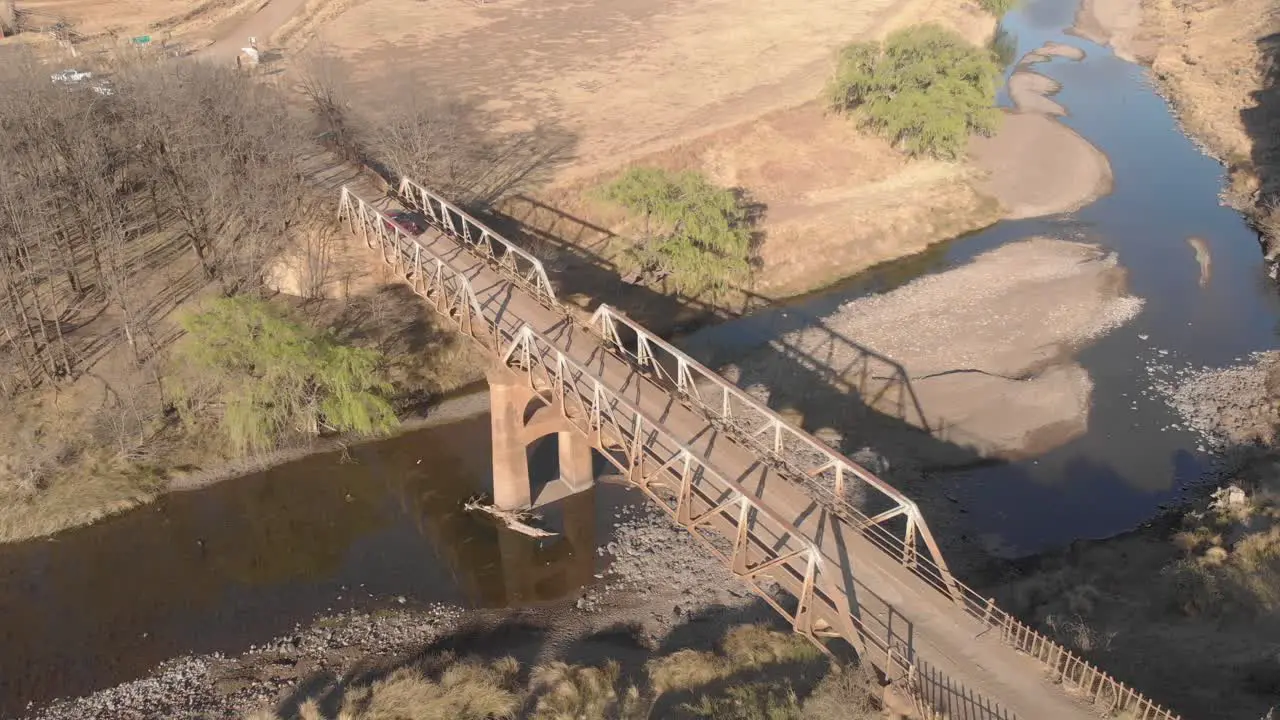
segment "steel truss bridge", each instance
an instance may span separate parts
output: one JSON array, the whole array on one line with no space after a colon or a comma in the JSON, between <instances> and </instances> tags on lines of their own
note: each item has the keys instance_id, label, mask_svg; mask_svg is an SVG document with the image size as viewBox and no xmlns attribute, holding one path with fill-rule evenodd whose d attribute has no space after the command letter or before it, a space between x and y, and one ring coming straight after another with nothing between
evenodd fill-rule
<instances>
[{"instance_id":1,"label":"steel truss bridge","mask_svg":"<svg viewBox=\"0 0 1280 720\"><path fill-rule=\"evenodd\" d=\"M1122 715L1129 720L1172 720L1178 716L1025 625L953 577L923 516L912 499L807 433L791 425L759 401L608 305L601 305L586 323L561 304L541 262L438 194L407 179L394 194L399 206L423 214L431 227L420 236L409 235L350 185L342 185L338 216L414 290L555 412L623 474L800 632L829 653L832 641L843 640L880 673L888 696L928 720L1071 720Z\"/></svg>"}]
</instances>

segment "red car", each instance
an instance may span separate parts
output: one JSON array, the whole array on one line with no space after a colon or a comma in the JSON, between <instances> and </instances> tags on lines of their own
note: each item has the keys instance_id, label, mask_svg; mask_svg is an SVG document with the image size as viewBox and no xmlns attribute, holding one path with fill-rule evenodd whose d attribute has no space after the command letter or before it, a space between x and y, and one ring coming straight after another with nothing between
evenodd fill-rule
<instances>
[{"instance_id":1,"label":"red car","mask_svg":"<svg viewBox=\"0 0 1280 720\"><path fill-rule=\"evenodd\" d=\"M392 211L384 214L384 222L389 229L398 229L411 236L418 236L426 232L427 226L424 218L419 214L406 211Z\"/></svg>"}]
</instances>

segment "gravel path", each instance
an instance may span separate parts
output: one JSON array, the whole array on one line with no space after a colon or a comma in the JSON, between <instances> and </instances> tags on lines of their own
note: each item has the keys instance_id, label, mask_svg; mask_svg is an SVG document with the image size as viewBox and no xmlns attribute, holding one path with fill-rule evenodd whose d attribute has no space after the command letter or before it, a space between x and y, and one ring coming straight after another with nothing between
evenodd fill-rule
<instances>
[{"instance_id":1,"label":"gravel path","mask_svg":"<svg viewBox=\"0 0 1280 720\"><path fill-rule=\"evenodd\" d=\"M27 716L25 720L81 720L87 718L138 720L157 718L236 718L278 702L299 683L322 676L330 685L355 668L404 657L473 620L535 619L546 625L546 638L538 662L565 656L581 637L619 626L631 627L654 649L673 630L696 618L699 632L718 638L729 624L773 615L693 538L648 504L625 507L618 512L615 534L596 551L613 559L607 571L575 598L545 607L508 611L471 611L447 606L414 606L399 598L389 599L390 609L330 615L234 657L217 654L177 658L156 669L150 676L81 698L59 701Z\"/></svg>"}]
</instances>

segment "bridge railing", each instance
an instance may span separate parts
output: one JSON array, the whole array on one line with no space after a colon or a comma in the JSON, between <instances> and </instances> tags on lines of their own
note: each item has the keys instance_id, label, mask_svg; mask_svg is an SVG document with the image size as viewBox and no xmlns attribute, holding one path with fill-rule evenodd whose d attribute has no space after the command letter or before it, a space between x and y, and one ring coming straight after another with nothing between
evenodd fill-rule
<instances>
[{"instance_id":1,"label":"bridge railing","mask_svg":"<svg viewBox=\"0 0 1280 720\"><path fill-rule=\"evenodd\" d=\"M406 178L402 180L398 189L399 196L415 209L422 213L430 223L485 259L506 271L506 275L532 293L539 302L554 306L558 304L553 287L540 260L505 238L438 194Z\"/></svg>"},{"instance_id":2,"label":"bridge railing","mask_svg":"<svg viewBox=\"0 0 1280 720\"><path fill-rule=\"evenodd\" d=\"M749 394L608 305L601 305L592 317L591 326L620 353L665 386L701 409L704 415L776 465L827 505L845 513L864 536L902 563L928 576L928 580L958 601L960 596L937 544L915 503L895 488L784 419ZM928 558L918 552L918 540L923 541ZM902 526L900 533L889 526L891 522ZM857 501L865 510L853 506Z\"/></svg>"},{"instance_id":3,"label":"bridge railing","mask_svg":"<svg viewBox=\"0 0 1280 720\"><path fill-rule=\"evenodd\" d=\"M483 312L470 281L376 208L343 185L341 192L338 218L346 221L350 230L360 235L368 246L379 250L384 261L395 269L398 275L410 285L414 292L431 302L438 312L451 320L461 332L478 340L487 347L496 349L499 343L492 324Z\"/></svg>"},{"instance_id":4,"label":"bridge railing","mask_svg":"<svg viewBox=\"0 0 1280 720\"><path fill-rule=\"evenodd\" d=\"M1179 720L1175 715L1024 624L952 576L915 503L900 492L807 433L792 426L747 393L607 305L602 305L592 317L591 327L626 360L703 412L707 417L797 481L883 551L896 559L990 630L998 630L1000 641L1040 661L1052 677L1090 702L1114 713L1128 711L1135 720ZM500 354L509 363L527 369L532 383L538 366L544 386L561 388L558 398L563 409L576 402L577 412L568 420L588 435L604 432L633 443L632 453L654 453L648 442L658 437L675 452L660 462L656 476L676 474L681 483L675 504L656 495L653 477L642 486L647 494L691 530L705 527L713 517L737 514L736 534L742 536L745 516L764 517L780 528L791 527L766 508L755 505L739 486L717 475L693 452L573 362L544 337L526 325L514 338L495 329L482 311L469 280L344 185L338 215L404 277L407 282L461 330ZM401 190L421 191L414 203L440 228L469 249L507 269L507 277L533 291L541 302L558 305L540 262L434 194L411 183ZM758 566L743 565L748 554L739 541L730 554L696 531L698 538L798 628L812 638L824 632L773 602L754 579L763 572L777 570L801 584L798 595L831 605L834 591L812 544L780 554L756 543L752 550L775 554ZM868 642L912 683L917 699L955 697L955 689L925 669L908 645L868 629L843 609L831 608L848 616L853 627L835 631ZM712 508L692 515L695 485L707 481L729 489L729 501L703 490L697 495ZM897 533L885 524L903 518L905 530ZM631 424L618 422L619 409L627 411ZM917 537L924 542L927 553L918 552ZM789 538L804 538L792 527Z\"/></svg>"},{"instance_id":5,"label":"bridge railing","mask_svg":"<svg viewBox=\"0 0 1280 720\"><path fill-rule=\"evenodd\" d=\"M889 677L910 678L918 702L926 702L928 710L941 709L957 717L1009 720L1010 716L996 704L933 670L917 658L908 638L871 613L854 612L849 600L870 592L869 588L850 589L839 568L831 568L816 544L784 517L762 503L741 484L720 474L700 453L667 431L663 424L602 383L595 373L571 358L544 335L527 325L521 326L501 357L506 365L527 377L530 387L558 408L563 418L596 443L615 466L789 622L795 631L807 636L825 650L821 637L841 637L855 647L864 659L876 657ZM760 582L766 575L796 598L794 609L780 603Z\"/></svg>"},{"instance_id":6,"label":"bridge railing","mask_svg":"<svg viewBox=\"0 0 1280 720\"><path fill-rule=\"evenodd\" d=\"M902 493L805 432L794 427L750 395L606 304L599 307L591 320L593 328L638 368L647 369L649 377L679 394L751 448L773 459L790 477L804 484L818 499L844 517L868 539L991 630L999 629L999 640L1042 663L1055 680L1075 690L1091 702L1116 712L1127 710L1139 720L1174 720L1178 717L1027 626L966 585L954 579L916 505ZM870 515L853 503L869 504L861 490L877 494L891 506ZM900 535L885 525L886 521L905 516L905 531ZM917 553L915 533L923 540L930 554Z\"/></svg>"}]
</instances>

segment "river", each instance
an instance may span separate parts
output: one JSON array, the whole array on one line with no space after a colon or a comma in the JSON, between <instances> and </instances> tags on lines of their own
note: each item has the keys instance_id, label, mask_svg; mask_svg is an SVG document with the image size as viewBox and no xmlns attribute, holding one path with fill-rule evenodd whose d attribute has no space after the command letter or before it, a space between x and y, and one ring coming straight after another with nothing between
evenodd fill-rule
<instances>
[{"instance_id":1,"label":"river","mask_svg":"<svg viewBox=\"0 0 1280 720\"><path fill-rule=\"evenodd\" d=\"M47 539L0 547L0 717L11 717L28 703L78 695L141 676L161 662L188 653L238 653L321 615L344 610L441 603L462 607L519 607L573 596L598 573L597 538L606 538L617 506L639 501L637 493L608 482L544 509L544 522L563 534L552 540L537 540L498 528L486 518L463 511L462 503L491 486L488 417L484 415L354 448L345 453L325 453L203 489L166 495L152 505ZM549 480L555 469L554 435L532 452L535 482Z\"/></svg>"},{"instance_id":2,"label":"river","mask_svg":"<svg viewBox=\"0 0 1280 720\"><path fill-rule=\"evenodd\" d=\"M479 607L522 605L571 597L601 569L594 547L608 531L615 507L640 500L634 493L608 483L547 510L547 522L566 531L558 541L542 543L506 532L460 510L461 503L489 483L488 420L482 416L333 454L318 455L209 488L166 496L154 505L46 540L0 547L0 715L14 715L29 703L82 693L143 675L165 659L192 652L240 652L328 611L433 602ZM1115 176L1113 193L1068 216L1004 223L743 319L702 330L689 339L735 352L803 324L848 300L962 264L981 252L1032 235L1083 238L1116 250L1146 308L1135 320L1088 348L1078 357L1096 382L1087 434L1038 458L937 474L968 512L966 523L993 550L1018 556L1081 538L1106 537L1141 523L1203 473L1209 460L1160 399L1144 396L1152 362L1216 366L1275 345L1280 301L1263 268L1255 236L1237 213L1217 203L1224 170L1186 138L1141 68L1118 59L1107 49L1068 35L1075 4L1051 0L1033 0L1006 16L1004 27L1017 42L1016 58L1050 40L1081 46L1088 54L1080 63L1058 58L1035 68L1064 85L1056 99L1070 110L1065 122L1109 155ZM1213 275L1203 288L1187 236L1202 236L1212 252ZM534 465L548 475L554 446L539 448Z\"/></svg>"},{"instance_id":3,"label":"river","mask_svg":"<svg viewBox=\"0 0 1280 720\"><path fill-rule=\"evenodd\" d=\"M1050 41L1073 45L1087 52L1082 62L1059 58L1033 67L1064 86L1055 99L1067 108L1066 123L1108 155L1114 174L1114 191L1078 211L1061 216L1002 222L986 230L932 247L927 253L892 262L827 289L733 321L702 330L681 341L690 348L715 347L715 357L733 358L781 333L797 330L855 297L891 289L923 275L945 271L1003 244L1037 235L1087 240L1116 251L1129 276L1130 291L1146 301L1141 315L1078 354L1095 385L1086 435L1034 459L933 474L932 478L965 508L967 529L981 536L988 550L1006 556L1027 555L1077 539L1107 537L1137 526L1203 476L1211 459L1198 448L1202 441L1185 428L1171 427L1180 420L1150 389L1152 365L1194 366L1230 364L1252 352L1276 348L1280 295L1265 274L1257 237L1238 213L1218 202L1226 171L1185 136L1143 68L1117 58L1110 50L1063 32L1073 24L1076 4L1051 0L1031 0L1007 15L1001 26L1017 44L1016 59ZM1212 255L1212 276L1204 288L1188 236L1203 237ZM1002 91L1001 105L1012 104Z\"/></svg>"}]
</instances>

